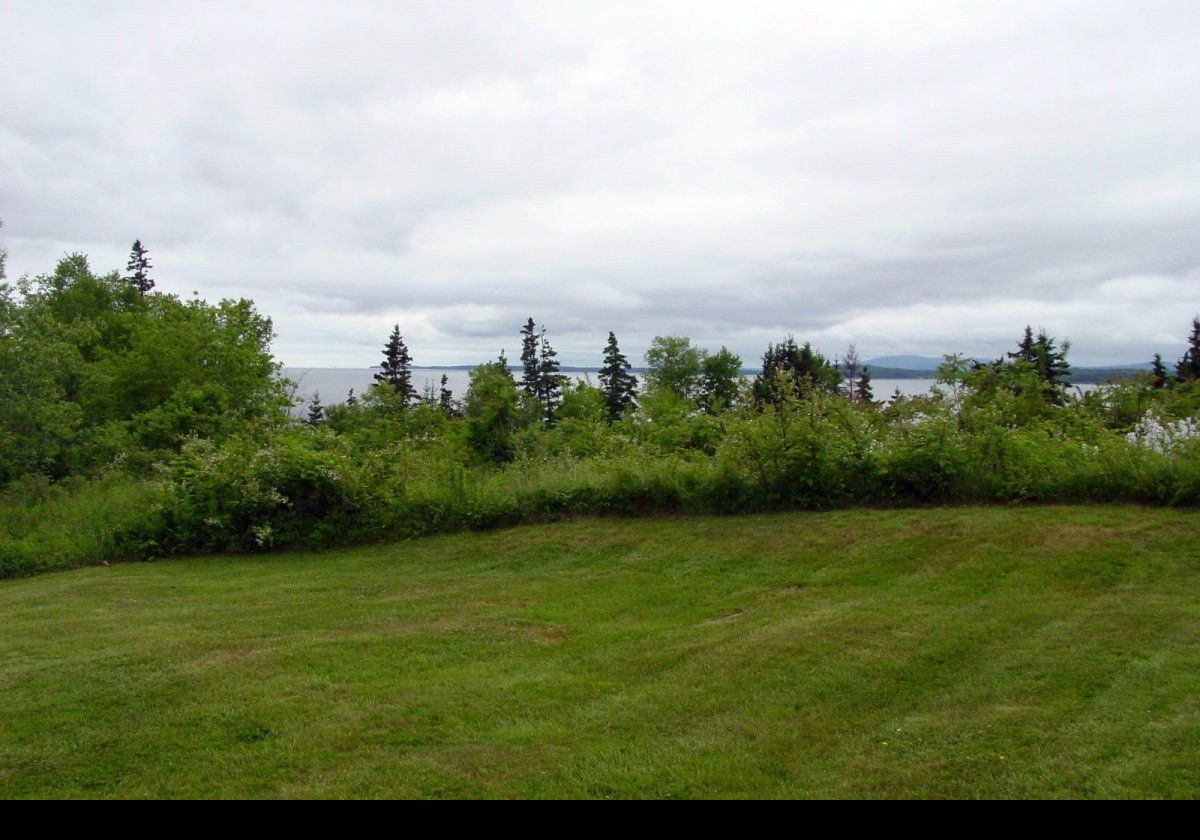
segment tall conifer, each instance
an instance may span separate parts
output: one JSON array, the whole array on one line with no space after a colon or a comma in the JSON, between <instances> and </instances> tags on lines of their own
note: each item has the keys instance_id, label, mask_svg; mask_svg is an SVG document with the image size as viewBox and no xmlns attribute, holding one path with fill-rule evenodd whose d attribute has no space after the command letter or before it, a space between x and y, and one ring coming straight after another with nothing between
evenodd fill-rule
<instances>
[{"instance_id":1,"label":"tall conifer","mask_svg":"<svg viewBox=\"0 0 1200 840\"><path fill-rule=\"evenodd\" d=\"M630 373L630 364L625 356L621 353L615 334L610 331L603 357L604 362L599 372L599 378L604 399L606 415L609 422L615 422L628 410L636 405L637 378Z\"/></svg>"},{"instance_id":2,"label":"tall conifer","mask_svg":"<svg viewBox=\"0 0 1200 840\"><path fill-rule=\"evenodd\" d=\"M155 287L155 281L149 277L149 271L152 267L148 255L148 251L143 246L139 239L134 241L126 268L129 273L125 279L138 290L143 296Z\"/></svg>"},{"instance_id":3,"label":"tall conifer","mask_svg":"<svg viewBox=\"0 0 1200 840\"><path fill-rule=\"evenodd\" d=\"M1189 345L1184 355L1178 362L1176 366L1176 379L1189 381L1200 379L1200 317L1193 319L1192 330L1189 340Z\"/></svg>"},{"instance_id":4,"label":"tall conifer","mask_svg":"<svg viewBox=\"0 0 1200 840\"><path fill-rule=\"evenodd\" d=\"M557 354L547 340L545 327L540 332L538 347L538 376L536 390L536 395L542 406L543 417L545 424L552 424L561 401L562 384L566 378L559 373L560 364L557 360Z\"/></svg>"},{"instance_id":5,"label":"tall conifer","mask_svg":"<svg viewBox=\"0 0 1200 840\"><path fill-rule=\"evenodd\" d=\"M1151 387L1158 389L1164 388L1168 383L1168 373L1164 362L1160 353L1156 353L1153 359L1149 379Z\"/></svg>"},{"instance_id":6,"label":"tall conifer","mask_svg":"<svg viewBox=\"0 0 1200 840\"><path fill-rule=\"evenodd\" d=\"M398 325L395 325L384 350L384 359L379 372L373 375L376 381L389 384L400 397L404 406L409 407L418 395L412 383L411 358L407 347L403 340Z\"/></svg>"},{"instance_id":7,"label":"tall conifer","mask_svg":"<svg viewBox=\"0 0 1200 840\"><path fill-rule=\"evenodd\" d=\"M522 371L521 386L527 395L537 398L539 394L539 383L541 378L539 352L539 338L534 320L530 317L520 331L522 343L521 361L522 365Z\"/></svg>"}]
</instances>

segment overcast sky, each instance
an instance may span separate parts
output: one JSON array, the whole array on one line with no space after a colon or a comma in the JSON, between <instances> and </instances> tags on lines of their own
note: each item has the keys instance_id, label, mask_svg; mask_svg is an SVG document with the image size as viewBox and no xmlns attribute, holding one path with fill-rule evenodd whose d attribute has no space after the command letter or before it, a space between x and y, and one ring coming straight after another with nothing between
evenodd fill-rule
<instances>
[{"instance_id":1,"label":"overcast sky","mask_svg":"<svg viewBox=\"0 0 1200 840\"><path fill-rule=\"evenodd\" d=\"M0 241L9 250L9 278L48 271L65 251L86 251L97 269L123 268L130 242L137 236L150 248L161 290L252 298L276 321L278 356L287 364L363 366L375 363L391 323L399 322L419 365L465 363L519 350L516 330L527 315L545 323L565 363L594 363L610 328L633 357L657 334L686 334L705 346L727 345L755 364L767 342L793 333L833 355L853 340L864 357L893 353L996 355L1013 344L1027 322L1072 341L1075 363L1115 363L1178 354L1200 302L1200 1L1181 2L809 3L464 3L184 4L18 3L0 0Z\"/></svg>"}]
</instances>

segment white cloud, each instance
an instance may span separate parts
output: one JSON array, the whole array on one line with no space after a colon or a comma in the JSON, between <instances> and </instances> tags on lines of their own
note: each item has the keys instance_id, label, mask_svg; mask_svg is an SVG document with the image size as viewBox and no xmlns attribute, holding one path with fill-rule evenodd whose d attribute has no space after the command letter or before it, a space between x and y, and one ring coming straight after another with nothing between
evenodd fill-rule
<instances>
[{"instance_id":1,"label":"white cloud","mask_svg":"<svg viewBox=\"0 0 1200 840\"><path fill-rule=\"evenodd\" d=\"M1200 108L1200 7L1187 1L1100 6L1092 2L715 4L447 3L54 5L7 3L0 40L7 71L0 82L0 208L11 275L48 270L63 251L84 249L98 266L123 266L127 243L137 236L150 246L162 288L208 296L249 295L276 318L279 356L293 364L369 364L394 321L401 321L419 362L471 362L515 346L515 330L528 314L548 324L565 362L594 361L609 328L636 354L655 333L679 332L756 357L767 342L791 331L834 352L854 340L863 352L1001 353L1028 321L1072 340L1080 362L1125 361L1176 351L1200 302Z\"/></svg>"}]
</instances>

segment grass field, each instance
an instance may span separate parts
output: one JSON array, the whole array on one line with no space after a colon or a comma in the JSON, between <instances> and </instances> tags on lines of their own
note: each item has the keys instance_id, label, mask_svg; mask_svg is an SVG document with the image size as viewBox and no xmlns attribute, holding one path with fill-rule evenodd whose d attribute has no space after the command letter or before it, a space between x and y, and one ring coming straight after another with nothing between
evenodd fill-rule
<instances>
[{"instance_id":1,"label":"grass field","mask_svg":"<svg viewBox=\"0 0 1200 840\"><path fill-rule=\"evenodd\" d=\"M1123 507L999 507L712 518L578 521L324 553L205 558L112 566L0 582L0 797L358 796L455 797L886 797L1192 797L1200 795L1200 513Z\"/></svg>"}]
</instances>

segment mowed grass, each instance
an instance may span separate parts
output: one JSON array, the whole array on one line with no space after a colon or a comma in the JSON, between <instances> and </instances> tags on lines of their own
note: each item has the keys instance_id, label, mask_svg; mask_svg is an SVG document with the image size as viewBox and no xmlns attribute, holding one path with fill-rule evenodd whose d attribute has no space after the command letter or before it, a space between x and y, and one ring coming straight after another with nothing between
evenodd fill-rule
<instances>
[{"instance_id":1,"label":"mowed grass","mask_svg":"<svg viewBox=\"0 0 1200 840\"><path fill-rule=\"evenodd\" d=\"M1191 797L1200 795L1200 513L1125 507L994 507L644 520L595 519L322 553L204 558L86 569L0 583L0 795L8 797L729 797Z\"/></svg>"}]
</instances>

